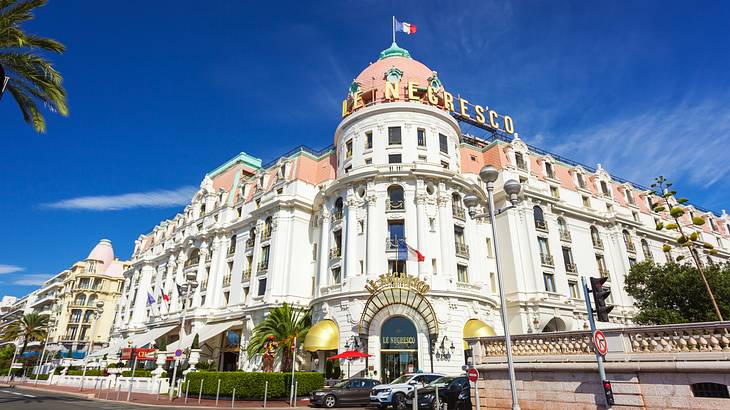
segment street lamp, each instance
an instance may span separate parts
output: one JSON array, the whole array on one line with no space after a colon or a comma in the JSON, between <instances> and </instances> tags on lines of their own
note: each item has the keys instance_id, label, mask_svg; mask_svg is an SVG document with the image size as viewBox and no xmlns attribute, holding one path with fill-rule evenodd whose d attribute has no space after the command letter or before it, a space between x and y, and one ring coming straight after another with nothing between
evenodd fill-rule
<instances>
[{"instance_id":1,"label":"street lamp","mask_svg":"<svg viewBox=\"0 0 730 410\"><path fill-rule=\"evenodd\" d=\"M198 275L194 272L190 271L185 275L186 283L182 287L184 288L182 296L182 303L181 307L182 311L180 331L178 340L181 342L183 338L186 315L186 311L185 302L189 297L192 292L198 285L196 279ZM174 356L174 364L173 375L171 381L172 382L169 394L170 401L173 401L175 383L178 365L178 357Z\"/></svg>"},{"instance_id":2,"label":"street lamp","mask_svg":"<svg viewBox=\"0 0 730 410\"><path fill-rule=\"evenodd\" d=\"M52 329L56 330L55 329L57 322L57 318L51 318L48 323L46 335L46 339L44 345L44 346L39 362L34 383L37 386L38 381L41 370L44 364L43 361L48 345L51 331Z\"/></svg>"},{"instance_id":3,"label":"street lamp","mask_svg":"<svg viewBox=\"0 0 730 410\"><path fill-rule=\"evenodd\" d=\"M93 323L91 329L91 333L89 343L87 346L86 353L84 357L84 367L81 382L80 391L83 391L85 377L87 369L89 357L93 351L94 339L99 317L100 317L103 312L104 301L97 301L93 314Z\"/></svg>"},{"instance_id":4,"label":"street lamp","mask_svg":"<svg viewBox=\"0 0 730 410\"><path fill-rule=\"evenodd\" d=\"M468 210L469 215L473 219L480 219L489 218L491 225L500 299L500 312L504 331L512 400L512 410L519 410L520 408L517 396L516 384L509 327L506 315L506 301L503 286L503 276L500 267L500 262L497 241L498 239L496 231L495 216L515 207L519 201L517 196L521 190L521 186L519 182L513 179L507 180L504 184L503 188L509 199L510 205L497 210L494 209L494 199L493 197L494 185L499 176L499 171L491 165L487 165L482 168L479 173L480 179L486 183L488 209L488 213L477 213L476 208L479 203L478 197L472 195L468 195L464 197L463 201Z\"/></svg>"}]
</instances>

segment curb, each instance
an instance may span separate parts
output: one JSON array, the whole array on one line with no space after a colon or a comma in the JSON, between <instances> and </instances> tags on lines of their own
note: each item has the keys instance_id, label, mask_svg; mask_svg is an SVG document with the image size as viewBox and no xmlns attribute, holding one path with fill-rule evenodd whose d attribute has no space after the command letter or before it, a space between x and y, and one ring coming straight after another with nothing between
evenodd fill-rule
<instances>
[{"instance_id":1,"label":"curb","mask_svg":"<svg viewBox=\"0 0 730 410\"><path fill-rule=\"evenodd\" d=\"M93 399L93 394L79 393L62 391L50 389L45 389L41 387L21 385L17 385L14 387L25 389L39 391L56 393L70 396L82 398L88 400Z\"/></svg>"}]
</instances>

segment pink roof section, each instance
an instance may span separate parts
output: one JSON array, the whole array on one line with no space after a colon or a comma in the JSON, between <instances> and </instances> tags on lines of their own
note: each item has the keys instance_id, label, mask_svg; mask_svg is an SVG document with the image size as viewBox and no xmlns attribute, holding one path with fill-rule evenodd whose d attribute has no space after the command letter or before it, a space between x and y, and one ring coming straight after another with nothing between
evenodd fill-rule
<instances>
[{"instance_id":1,"label":"pink roof section","mask_svg":"<svg viewBox=\"0 0 730 410\"><path fill-rule=\"evenodd\" d=\"M319 184L325 181L334 179L336 175L336 158L334 153L329 153L331 154L317 160L305 155L302 155L298 157L295 168L295 178L313 184Z\"/></svg>"},{"instance_id":2,"label":"pink roof section","mask_svg":"<svg viewBox=\"0 0 730 410\"><path fill-rule=\"evenodd\" d=\"M122 277L125 269L124 265L121 261L115 260L111 262L111 263L105 271L104 270L104 275L110 276L113 277Z\"/></svg>"},{"instance_id":3,"label":"pink roof section","mask_svg":"<svg viewBox=\"0 0 730 410\"><path fill-rule=\"evenodd\" d=\"M101 261L105 269L114 259L114 253L111 242L107 239L102 239L93 249L90 253L87 258L92 260Z\"/></svg>"},{"instance_id":4,"label":"pink roof section","mask_svg":"<svg viewBox=\"0 0 730 410\"><path fill-rule=\"evenodd\" d=\"M402 71L403 75L400 81L400 98L404 99L404 90L407 90L408 82L413 81L417 82L420 88L426 88L428 85L428 80L433 74L432 70L420 62L411 58L395 56L382 59L371 64L367 67L356 77L355 81L361 84L361 89L364 94L375 88L376 99L374 100L379 101L383 99L386 80L385 75L386 71L393 67L395 67ZM363 97L369 99L369 94Z\"/></svg>"}]
</instances>

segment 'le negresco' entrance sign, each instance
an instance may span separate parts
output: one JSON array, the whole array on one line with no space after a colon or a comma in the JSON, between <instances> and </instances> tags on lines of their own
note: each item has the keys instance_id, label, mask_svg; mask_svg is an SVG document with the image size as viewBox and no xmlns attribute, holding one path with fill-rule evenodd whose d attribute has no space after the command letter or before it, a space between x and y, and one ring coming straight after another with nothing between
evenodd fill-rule
<instances>
[{"instance_id":1,"label":"'le negresco' entrance sign","mask_svg":"<svg viewBox=\"0 0 730 410\"><path fill-rule=\"evenodd\" d=\"M369 280L365 288L369 293L373 294L381 290L388 288L404 288L411 289L422 295L426 293L430 290L430 286L424 281L412 275L392 273L388 273L380 275L377 281Z\"/></svg>"},{"instance_id":2,"label":"'le negresco' entrance sign","mask_svg":"<svg viewBox=\"0 0 730 410\"><path fill-rule=\"evenodd\" d=\"M500 115L496 111L480 105L474 105L460 96L455 99L453 95L445 90L442 85L435 89L431 84L426 88L420 87L417 81L408 81L406 87L402 89L399 81L386 81L382 97L384 101L408 101L424 103L457 113L462 117L473 120L482 125L488 125L495 129L500 129L510 134L515 133L513 119L508 115ZM358 87L357 91L352 92L349 98L342 101L342 119L357 110L365 107L363 96L369 97L371 102L375 100L375 89L362 91ZM405 95L400 95L403 90Z\"/></svg>"}]
</instances>

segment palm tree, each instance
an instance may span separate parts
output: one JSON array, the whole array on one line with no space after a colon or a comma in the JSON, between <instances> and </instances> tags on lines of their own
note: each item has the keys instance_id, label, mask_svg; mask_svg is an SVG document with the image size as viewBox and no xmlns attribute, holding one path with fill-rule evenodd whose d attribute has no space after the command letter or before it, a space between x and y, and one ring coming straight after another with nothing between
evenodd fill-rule
<instances>
[{"instance_id":1,"label":"palm tree","mask_svg":"<svg viewBox=\"0 0 730 410\"><path fill-rule=\"evenodd\" d=\"M36 313L30 313L7 325L4 330L3 337L6 340L16 340L23 337L23 344L19 353L20 357L25 352L28 342L33 340L42 341L46 339L48 326L49 316Z\"/></svg>"},{"instance_id":2,"label":"palm tree","mask_svg":"<svg viewBox=\"0 0 730 410\"><path fill-rule=\"evenodd\" d=\"M291 349L295 339L302 343L311 326L311 309L295 308L285 303L282 306L272 309L267 317L254 328L247 350L249 355L263 353L265 343L272 337L274 342L278 343L279 352L282 356L282 371L286 371L291 370L292 360Z\"/></svg>"},{"instance_id":3,"label":"palm tree","mask_svg":"<svg viewBox=\"0 0 730 410\"><path fill-rule=\"evenodd\" d=\"M45 57L38 51L62 54L65 50L64 45L52 39L26 33L20 28L20 24L33 18L32 10L46 4L48 0L0 0L0 72L4 71L9 80L6 89L16 102L26 123L31 124L37 132L42 133L46 130L45 120L39 108L40 103L53 112L57 112L64 116L68 115L66 92L62 85L62 77ZM4 80L0 77L0 92Z\"/></svg>"}]
</instances>

